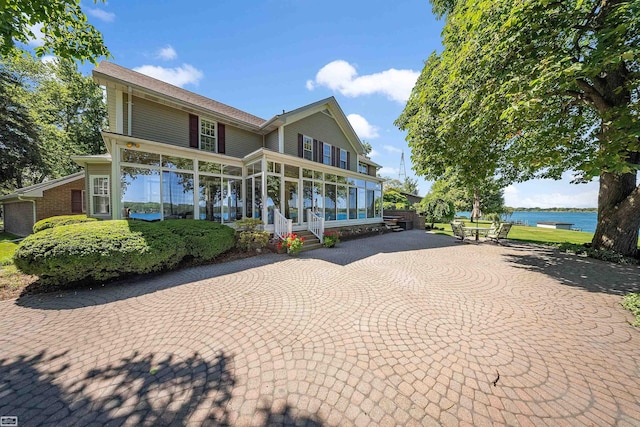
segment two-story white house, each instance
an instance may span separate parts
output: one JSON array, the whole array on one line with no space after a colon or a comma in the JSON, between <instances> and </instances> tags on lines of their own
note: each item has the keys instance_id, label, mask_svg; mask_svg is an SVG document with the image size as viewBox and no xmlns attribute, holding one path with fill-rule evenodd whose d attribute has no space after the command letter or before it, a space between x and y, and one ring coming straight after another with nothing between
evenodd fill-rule
<instances>
[{"instance_id":1,"label":"two-story white house","mask_svg":"<svg viewBox=\"0 0 640 427\"><path fill-rule=\"evenodd\" d=\"M105 88L109 126L102 133L108 154L97 156L77 156L73 159L85 168L88 215L108 219L135 218L153 220L188 218L230 223L243 217L262 218L266 230L273 231L279 220L285 217L296 231L307 227L308 209L328 227L382 223L382 180L376 176L378 165L365 157L362 144L335 99L331 97L273 117L267 120L109 62L102 62L93 72L94 81Z\"/></svg>"}]
</instances>

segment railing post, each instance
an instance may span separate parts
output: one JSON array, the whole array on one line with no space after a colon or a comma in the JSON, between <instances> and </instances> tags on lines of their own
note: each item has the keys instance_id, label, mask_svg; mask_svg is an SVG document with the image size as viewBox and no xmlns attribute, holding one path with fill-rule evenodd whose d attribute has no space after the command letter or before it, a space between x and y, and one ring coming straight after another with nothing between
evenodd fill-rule
<instances>
[{"instance_id":1,"label":"railing post","mask_svg":"<svg viewBox=\"0 0 640 427\"><path fill-rule=\"evenodd\" d=\"M282 238L282 232L280 222L280 214L278 209L274 207L274 233L278 238Z\"/></svg>"}]
</instances>

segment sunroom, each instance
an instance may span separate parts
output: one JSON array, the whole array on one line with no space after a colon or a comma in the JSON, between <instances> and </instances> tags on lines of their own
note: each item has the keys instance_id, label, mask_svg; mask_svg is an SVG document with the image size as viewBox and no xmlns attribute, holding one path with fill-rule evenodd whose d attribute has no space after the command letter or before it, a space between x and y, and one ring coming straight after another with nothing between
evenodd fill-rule
<instances>
[{"instance_id":1,"label":"sunroom","mask_svg":"<svg viewBox=\"0 0 640 427\"><path fill-rule=\"evenodd\" d=\"M380 178L330 166L265 149L259 149L242 159L149 141L123 135L103 133L112 158L79 155L73 160L85 167L90 191L94 181L101 191L98 196L89 191L90 212L96 217L123 219L127 218L144 220L185 219L209 220L229 224L243 217L263 219L266 231L275 232L278 220L285 221L290 230L306 229L309 215L333 228L361 224L382 223L382 182Z\"/></svg>"}]
</instances>

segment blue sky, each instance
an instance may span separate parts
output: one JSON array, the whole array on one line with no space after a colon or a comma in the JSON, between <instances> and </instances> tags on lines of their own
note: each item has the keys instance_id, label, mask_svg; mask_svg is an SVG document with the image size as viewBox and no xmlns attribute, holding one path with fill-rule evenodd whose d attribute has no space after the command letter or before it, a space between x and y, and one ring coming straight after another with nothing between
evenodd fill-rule
<instances>
[{"instance_id":1,"label":"blue sky","mask_svg":"<svg viewBox=\"0 0 640 427\"><path fill-rule=\"evenodd\" d=\"M399 115L425 60L432 51L441 49L440 34L444 23L435 19L427 0L380 1L289 0L213 1L139 1L111 0L107 3L83 2L83 8L91 23L101 31L115 63L143 72L266 119L285 110L291 110L329 96L334 95L361 138L373 145L372 159L383 166L382 175L398 178L401 154L404 150L407 175L415 178L404 133L395 128L393 122ZM563 181L533 181L508 187L505 192L506 204L512 206L565 206L588 207L597 206L597 184L571 185L568 173ZM430 184L419 177L421 196L428 192Z\"/></svg>"}]
</instances>

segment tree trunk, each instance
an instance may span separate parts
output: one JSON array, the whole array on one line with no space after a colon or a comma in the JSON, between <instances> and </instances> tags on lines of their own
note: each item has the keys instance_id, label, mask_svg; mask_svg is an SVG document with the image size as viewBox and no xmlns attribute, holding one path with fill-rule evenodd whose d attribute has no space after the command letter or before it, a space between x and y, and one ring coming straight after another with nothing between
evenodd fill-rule
<instances>
[{"instance_id":1,"label":"tree trunk","mask_svg":"<svg viewBox=\"0 0 640 427\"><path fill-rule=\"evenodd\" d=\"M636 186L636 173L618 174L602 172L600 176L600 184L598 202L598 219L596 231L592 241L593 248L612 250L623 255L633 257L638 256L638 232L640 228L640 187Z\"/></svg>"}]
</instances>

